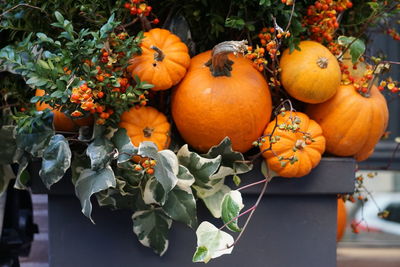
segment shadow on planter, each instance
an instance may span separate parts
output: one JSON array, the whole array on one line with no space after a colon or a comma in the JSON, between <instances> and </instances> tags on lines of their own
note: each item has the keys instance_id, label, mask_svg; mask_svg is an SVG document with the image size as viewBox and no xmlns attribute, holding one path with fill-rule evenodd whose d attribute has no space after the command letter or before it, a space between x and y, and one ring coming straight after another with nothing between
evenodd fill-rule
<instances>
[{"instance_id":1,"label":"shadow on planter","mask_svg":"<svg viewBox=\"0 0 400 267\"><path fill-rule=\"evenodd\" d=\"M231 254L213 260L206 266L248 266L257 267L261 266L276 267L336 267L336 194L341 193L351 193L354 188L355 160L347 158L323 158L320 164L308 175L302 178L287 179L283 178L274 178L268 186L267 192L242 238ZM92 224L81 212L79 200L75 197L72 182L65 177L58 183L53 186L50 193L43 185L38 175L40 163L34 163L29 170L32 176L32 193L49 194L49 259L50 267L109 267L113 266L124 267L136 266L151 267L182 267L198 265L190 261L196 247L196 236L193 230L179 223L174 223L169 235L169 247L164 256L160 257L153 253L151 249L141 246L132 230L131 212L127 211L112 211L107 208L99 208L93 198L93 215L96 225ZM262 186L255 186L242 191L245 208L254 205ZM256 164L254 170L240 177L243 185L262 179L260 164ZM207 220L215 222L201 203L198 206L199 221ZM217 226L223 222L216 222Z\"/></svg>"}]
</instances>

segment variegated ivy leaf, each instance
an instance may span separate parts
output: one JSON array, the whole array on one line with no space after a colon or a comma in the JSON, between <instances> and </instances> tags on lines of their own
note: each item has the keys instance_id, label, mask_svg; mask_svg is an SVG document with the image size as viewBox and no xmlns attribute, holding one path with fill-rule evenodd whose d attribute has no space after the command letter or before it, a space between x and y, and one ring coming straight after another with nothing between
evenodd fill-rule
<instances>
[{"instance_id":1,"label":"variegated ivy leaf","mask_svg":"<svg viewBox=\"0 0 400 267\"><path fill-rule=\"evenodd\" d=\"M30 178L28 173L25 171L27 167L30 160L30 155L26 152L22 152L22 154L18 159L16 162L18 162L18 170L16 180L14 186L14 188L22 190L27 190L28 188L27 186Z\"/></svg>"},{"instance_id":2,"label":"variegated ivy leaf","mask_svg":"<svg viewBox=\"0 0 400 267\"><path fill-rule=\"evenodd\" d=\"M179 169L177 175L178 180L177 185L178 186L181 188L185 188L190 189L193 184L194 184L195 180L194 176L190 173L188 169L182 165L179 165Z\"/></svg>"},{"instance_id":3,"label":"variegated ivy leaf","mask_svg":"<svg viewBox=\"0 0 400 267\"><path fill-rule=\"evenodd\" d=\"M167 195L161 184L159 183L155 177L151 177L146 183L145 187L143 191L143 199L145 203L149 205L152 204L157 204L164 205L165 201L166 201Z\"/></svg>"},{"instance_id":4,"label":"variegated ivy leaf","mask_svg":"<svg viewBox=\"0 0 400 267\"><path fill-rule=\"evenodd\" d=\"M103 169L109 165L115 154L114 151L113 153L114 148L113 144L107 139L103 137L99 136L89 145L86 151L86 153L89 157L91 161L91 168L94 172L95 171Z\"/></svg>"},{"instance_id":5,"label":"variegated ivy leaf","mask_svg":"<svg viewBox=\"0 0 400 267\"><path fill-rule=\"evenodd\" d=\"M208 263L211 259L219 257L225 254L230 254L234 246L230 247L234 241L233 237L229 234L216 228L214 225L204 220L199 226L196 232L197 240L197 249L193 257L193 262L201 262Z\"/></svg>"},{"instance_id":6,"label":"variegated ivy leaf","mask_svg":"<svg viewBox=\"0 0 400 267\"><path fill-rule=\"evenodd\" d=\"M72 154L68 142L64 136L58 134L53 136L50 140L48 145L43 154L42 162L42 166L39 174L43 182L48 189L55 183L59 181L64 175L66 171L71 165L71 156Z\"/></svg>"},{"instance_id":7,"label":"variegated ivy leaf","mask_svg":"<svg viewBox=\"0 0 400 267\"><path fill-rule=\"evenodd\" d=\"M157 146L153 142L145 141L140 144L138 154L144 157L149 157L156 160L156 164L154 168L155 170L155 176L157 180L162 186L165 192L167 193L172 190L175 186L178 180L176 176L179 168L178 164L178 160L175 154L171 150L167 150L157 151Z\"/></svg>"},{"instance_id":8,"label":"variegated ivy leaf","mask_svg":"<svg viewBox=\"0 0 400 267\"><path fill-rule=\"evenodd\" d=\"M236 190L234 190L229 192L229 193L225 195L222 201L221 213L221 217L224 223L227 224L227 228L235 232L240 232L241 230L237 223L238 219L233 220L234 218L238 216L242 208L244 207L242 197L240 192Z\"/></svg>"},{"instance_id":9,"label":"variegated ivy leaf","mask_svg":"<svg viewBox=\"0 0 400 267\"><path fill-rule=\"evenodd\" d=\"M215 191L213 190L212 194L208 194L207 190L201 190L197 191L197 196L202 199L208 209L215 218L220 218L221 216L221 204L225 195L230 192L231 189L222 182L218 185L218 190ZM203 195L199 194L200 191Z\"/></svg>"},{"instance_id":10,"label":"variegated ivy leaf","mask_svg":"<svg viewBox=\"0 0 400 267\"><path fill-rule=\"evenodd\" d=\"M8 165L0 165L0 198L7 189L10 180L15 178L14 172L12 170L11 165L7 164Z\"/></svg>"},{"instance_id":11,"label":"variegated ivy leaf","mask_svg":"<svg viewBox=\"0 0 400 267\"><path fill-rule=\"evenodd\" d=\"M185 145L178 151L177 156L180 164L186 167L189 171L195 178L195 185L202 188L208 189L212 189L212 185L210 182L210 178L218 169L220 165L221 161L221 156L219 155L213 159L209 159L201 156L194 152L189 151L188 146L189 145Z\"/></svg>"},{"instance_id":12,"label":"variegated ivy leaf","mask_svg":"<svg viewBox=\"0 0 400 267\"><path fill-rule=\"evenodd\" d=\"M81 172L79 177L75 185L75 194L79 199L81 203L82 209L82 213L90 219L94 223L91 217L92 205L90 199L92 195L108 188L116 186L116 180L113 171L109 165L106 168L96 171L89 169L85 169Z\"/></svg>"},{"instance_id":13,"label":"variegated ivy leaf","mask_svg":"<svg viewBox=\"0 0 400 267\"><path fill-rule=\"evenodd\" d=\"M86 154L87 153L80 154L75 152L72 158L71 167L72 178L71 180L74 185L76 184L76 182L79 178L82 171L86 169L90 169L91 168L91 164L90 159Z\"/></svg>"},{"instance_id":14,"label":"variegated ivy leaf","mask_svg":"<svg viewBox=\"0 0 400 267\"><path fill-rule=\"evenodd\" d=\"M202 155L207 158L216 158L219 154L221 157L221 167L219 171L214 175L214 178L223 178L229 175L238 174L244 173L250 171L252 168L252 164L244 163L245 159L243 155L239 152L233 151L231 141L229 137L225 137L218 145L211 147L207 154Z\"/></svg>"},{"instance_id":15,"label":"variegated ivy leaf","mask_svg":"<svg viewBox=\"0 0 400 267\"><path fill-rule=\"evenodd\" d=\"M118 156L118 164L128 161L133 157L131 156L138 154L138 148L133 145L129 137L127 136L126 129L122 128L119 128L114 134L113 138L110 140L113 142L119 153Z\"/></svg>"},{"instance_id":16,"label":"variegated ivy leaf","mask_svg":"<svg viewBox=\"0 0 400 267\"><path fill-rule=\"evenodd\" d=\"M161 209L151 209L149 210L143 210L135 212L132 217L133 221L133 232L137 235L138 239L142 245L152 248L155 252L161 256L165 253L168 247L168 241L167 236L172 224L172 220L167 216L164 213Z\"/></svg>"}]
</instances>

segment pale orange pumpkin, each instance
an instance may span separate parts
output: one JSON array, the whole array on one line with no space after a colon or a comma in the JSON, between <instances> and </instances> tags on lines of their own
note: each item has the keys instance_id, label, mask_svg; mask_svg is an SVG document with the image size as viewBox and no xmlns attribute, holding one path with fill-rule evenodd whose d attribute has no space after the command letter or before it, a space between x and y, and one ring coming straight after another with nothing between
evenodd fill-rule
<instances>
[{"instance_id":1,"label":"pale orange pumpkin","mask_svg":"<svg viewBox=\"0 0 400 267\"><path fill-rule=\"evenodd\" d=\"M289 178L296 177L301 177L307 175L312 169L318 165L325 150L325 139L322 133L321 127L314 121L310 119L306 114L298 112L286 112L285 115L279 114L277 120L273 120L267 127L264 132L266 142L260 147L261 151L265 151L263 155L269 168L280 176ZM287 125L297 125L297 132L278 127L284 124ZM297 159L292 165L289 160L285 160L293 157ZM272 135L274 142L270 145L269 135ZM299 124L294 122L299 120ZM271 146L272 150L267 150Z\"/></svg>"},{"instance_id":2,"label":"pale orange pumpkin","mask_svg":"<svg viewBox=\"0 0 400 267\"><path fill-rule=\"evenodd\" d=\"M169 147L170 141L170 125L165 115L152 107L144 107L146 106L138 108L133 107L127 111L122 114L120 120L119 127L126 129L127 133L131 140L132 144L138 147L142 141L149 141L154 142L157 146L160 151Z\"/></svg>"},{"instance_id":3,"label":"pale orange pumpkin","mask_svg":"<svg viewBox=\"0 0 400 267\"><path fill-rule=\"evenodd\" d=\"M363 96L351 85L342 85L335 96L326 102L321 104L307 106L306 113L320 124L323 130L327 142L326 149L329 153L339 156L353 156L359 161L367 159L372 153L375 146L382 136L388 124L388 110L387 103L384 97L375 86L372 86L369 96Z\"/></svg>"},{"instance_id":4,"label":"pale orange pumpkin","mask_svg":"<svg viewBox=\"0 0 400 267\"><path fill-rule=\"evenodd\" d=\"M218 45L211 51L204 52L192 58L188 73L182 81L173 91L171 106L173 119L183 139L197 150L204 153L213 146L218 144L227 136L231 139L233 150L244 152L250 149L253 143L262 133L269 121L272 108L270 92L263 75L254 68L251 61L242 56L235 56L231 53L238 53L246 49L244 42L225 42Z\"/></svg>"},{"instance_id":5,"label":"pale orange pumpkin","mask_svg":"<svg viewBox=\"0 0 400 267\"><path fill-rule=\"evenodd\" d=\"M144 38L140 45L142 53L134 56L130 59L128 68L127 69L133 77L136 75L142 80L150 83L154 85L153 90L166 90L177 84L185 75L190 63L190 58L187 47L179 38L179 37L164 29L156 28L144 33Z\"/></svg>"},{"instance_id":6,"label":"pale orange pumpkin","mask_svg":"<svg viewBox=\"0 0 400 267\"><path fill-rule=\"evenodd\" d=\"M49 105L45 103L41 103L37 102L36 105L36 109L39 111L45 110L46 108L51 109L54 115L53 120L54 127L56 131L60 131L71 132L77 131L79 128L79 126L87 126L93 124L93 117L91 116L85 118L77 119L72 119L70 118L62 112L56 109L54 109ZM36 89L35 96L41 96L45 95L45 91L40 89Z\"/></svg>"},{"instance_id":7,"label":"pale orange pumpkin","mask_svg":"<svg viewBox=\"0 0 400 267\"><path fill-rule=\"evenodd\" d=\"M295 50L290 54L289 48L285 50L280 60L281 76L281 82L286 91L293 97L301 101L308 103L321 103L326 101L334 95L340 85L341 79L341 73L339 64L335 56L325 47L321 44L313 41L302 41L299 45L301 51Z\"/></svg>"},{"instance_id":8,"label":"pale orange pumpkin","mask_svg":"<svg viewBox=\"0 0 400 267\"><path fill-rule=\"evenodd\" d=\"M337 201L337 242L341 240L344 234L346 226L347 215L346 210L345 204L342 198L339 198Z\"/></svg>"}]
</instances>

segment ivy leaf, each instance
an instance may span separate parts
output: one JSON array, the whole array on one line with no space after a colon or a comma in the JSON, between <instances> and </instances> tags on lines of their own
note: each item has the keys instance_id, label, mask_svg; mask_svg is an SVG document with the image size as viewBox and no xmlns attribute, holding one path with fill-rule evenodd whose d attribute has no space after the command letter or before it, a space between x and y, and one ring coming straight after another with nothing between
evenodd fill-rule
<instances>
[{"instance_id":1,"label":"ivy leaf","mask_svg":"<svg viewBox=\"0 0 400 267\"><path fill-rule=\"evenodd\" d=\"M75 186L77 180L78 180L83 170L92 168L91 167L91 165L90 158L84 153L82 154L74 153L71 164L72 182Z\"/></svg>"},{"instance_id":2,"label":"ivy leaf","mask_svg":"<svg viewBox=\"0 0 400 267\"><path fill-rule=\"evenodd\" d=\"M234 240L232 236L226 232L222 231L217 228L212 224L206 221L201 223L196 231L197 241L197 249L193 257L193 262L201 262L208 263L211 259L219 257L225 254L231 254L233 247L228 247L233 244Z\"/></svg>"},{"instance_id":3,"label":"ivy leaf","mask_svg":"<svg viewBox=\"0 0 400 267\"><path fill-rule=\"evenodd\" d=\"M138 154L138 148L135 147L132 143L129 137L127 136L126 129L122 128L119 128L114 134L113 138L111 140L114 144L118 151L118 164L128 161L133 157L131 156Z\"/></svg>"},{"instance_id":4,"label":"ivy leaf","mask_svg":"<svg viewBox=\"0 0 400 267\"><path fill-rule=\"evenodd\" d=\"M15 130L15 126L2 126L0 129L0 141L1 139L0 148L0 165L13 163L13 159L15 152L17 148L14 131Z\"/></svg>"},{"instance_id":5,"label":"ivy leaf","mask_svg":"<svg viewBox=\"0 0 400 267\"><path fill-rule=\"evenodd\" d=\"M116 180L113 171L109 165L106 168L96 171L90 169L86 169L81 172L79 177L75 185L75 194L79 199L81 203L82 209L82 213L87 217L94 223L91 217L92 205L90 201L90 197L94 194L111 187L116 187Z\"/></svg>"},{"instance_id":6,"label":"ivy leaf","mask_svg":"<svg viewBox=\"0 0 400 267\"><path fill-rule=\"evenodd\" d=\"M147 204L157 204L164 205L165 201L166 201L167 195L161 184L159 183L155 177L151 177L146 183L143 192L143 199L146 205Z\"/></svg>"},{"instance_id":7,"label":"ivy leaf","mask_svg":"<svg viewBox=\"0 0 400 267\"><path fill-rule=\"evenodd\" d=\"M197 196L202 199L208 209L215 218L220 218L221 216L221 210L222 206L221 204L225 195L231 191L231 190L228 186L224 185L224 181L221 181L220 183L216 185L216 189L214 190L202 190L199 188L195 188L197 192Z\"/></svg>"},{"instance_id":8,"label":"ivy leaf","mask_svg":"<svg viewBox=\"0 0 400 267\"><path fill-rule=\"evenodd\" d=\"M197 225L196 206L196 201L190 188L185 189L178 186L176 186L173 190L169 192L168 197L164 205L163 204L163 209L167 215L176 221L179 221L185 224L194 229Z\"/></svg>"},{"instance_id":9,"label":"ivy leaf","mask_svg":"<svg viewBox=\"0 0 400 267\"><path fill-rule=\"evenodd\" d=\"M22 156L18 159L18 170L16 180L14 186L14 188L21 190L27 190L28 188L27 186L30 178L28 173L25 171L28 165L30 157L29 156L25 151Z\"/></svg>"},{"instance_id":10,"label":"ivy leaf","mask_svg":"<svg viewBox=\"0 0 400 267\"><path fill-rule=\"evenodd\" d=\"M241 230L238 225L237 223L238 219L233 220L235 221L229 222L239 215L240 211L244 207L241 194L239 191L235 190L229 192L229 193L225 195L222 201L221 213L221 217L224 223L227 224L227 228L235 232L240 232Z\"/></svg>"},{"instance_id":11,"label":"ivy leaf","mask_svg":"<svg viewBox=\"0 0 400 267\"><path fill-rule=\"evenodd\" d=\"M218 169L221 163L221 156L219 155L213 159L209 159L201 156L194 152L189 152L188 145L184 145L177 153L178 160L181 165L185 166L194 177L195 179L195 184L199 187L208 189L212 189L212 185L210 183L210 178Z\"/></svg>"},{"instance_id":12,"label":"ivy leaf","mask_svg":"<svg viewBox=\"0 0 400 267\"><path fill-rule=\"evenodd\" d=\"M5 165L1 164L0 167L0 197L1 197L8 187L9 181L15 178L15 176L10 165Z\"/></svg>"},{"instance_id":13,"label":"ivy leaf","mask_svg":"<svg viewBox=\"0 0 400 267\"><path fill-rule=\"evenodd\" d=\"M52 136L46 149L44 150L42 162L42 166L39 174L43 182L48 189L50 189L51 185L58 182L64 175L66 171L71 165L71 158L72 154L68 142L64 136L58 134L53 136Z\"/></svg>"},{"instance_id":14,"label":"ivy leaf","mask_svg":"<svg viewBox=\"0 0 400 267\"><path fill-rule=\"evenodd\" d=\"M105 168L105 167L109 165L114 155L113 151L114 147L112 143L106 138L102 137L97 137L88 147L86 153L88 157L89 155L91 162L91 169L94 171L100 170Z\"/></svg>"},{"instance_id":15,"label":"ivy leaf","mask_svg":"<svg viewBox=\"0 0 400 267\"><path fill-rule=\"evenodd\" d=\"M152 248L155 252L161 256L165 253L168 247L168 241L167 236L172 224L172 220L165 215L161 209L153 209L149 210L143 210L135 212L132 217L133 223L133 231L137 236L141 244L147 247Z\"/></svg>"},{"instance_id":16,"label":"ivy leaf","mask_svg":"<svg viewBox=\"0 0 400 267\"><path fill-rule=\"evenodd\" d=\"M178 160L175 154L170 150L163 150L159 152L157 150L157 146L153 142L143 141L139 147L138 154L144 157L149 157L157 161L157 163L154 168L155 172L155 176L157 180L162 186L166 193L172 190L175 186L178 180L176 176L179 168L178 164Z\"/></svg>"},{"instance_id":17,"label":"ivy leaf","mask_svg":"<svg viewBox=\"0 0 400 267\"><path fill-rule=\"evenodd\" d=\"M195 181L195 179L193 175L191 174L187 168L181 165L179 165L179 168L177 176L178 180L177 185L178 186L182 188L189 188L192 186Z\"/></svg>"},{"instance_id":18,"label":"ivy leaf","mask_svg":"<svg viewBox=\"0 0 400 267\"><path fill-rule=\"evenodd\" d=\"M114 210L119 209L123 209L134 210L140 208L144 209L148 207L143 203L141 191L139 187L135 187L130 185L124 181L121 177L116 176L116 188L109 188L98 193L96 195L97 200L100 206L107 206Z\"/></svg>"},{"instance_id":19,"label":"ivy leaf","mask_svg":"<svg viewBox=\"0 0 400 267\"><path fill-rule=\"evenodd\" d=\"M350 49L350 54L352 58L352 63L356 63L359 59L364 53L366 48L365 44L361 39L357 39L354 37L339 36L338 39L339 44L343 46L349 46L350 44L349 51Z\"/></svg>"}]
</instances>

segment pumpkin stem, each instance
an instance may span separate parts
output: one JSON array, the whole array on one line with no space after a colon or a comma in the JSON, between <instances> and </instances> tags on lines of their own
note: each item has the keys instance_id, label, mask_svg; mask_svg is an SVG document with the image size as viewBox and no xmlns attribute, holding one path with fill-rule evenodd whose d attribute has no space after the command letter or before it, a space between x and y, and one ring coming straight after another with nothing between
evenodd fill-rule
<instances>
[{"instance_id":1,"label":"pumpkin stem","mask_svg":"<svg viewBox=\"0 0 400 267\"><path fill-rule=\"evenodd\" d=\"M149 47L155 51L154 56L154 60L158 61L162 61L165 57L165 55L161 49L154 45L152 45Z\"/></svg>"},{"instance_id":2,"label":"pumpkin stem","mask_svg":"<svg viewBox=\"0 0 400 267\"><path fill-rule=\"evenodd\" d=\"M317 63L318 66L322 69L324 69L328 67L329 60L325 57L319 57L316 63Z\"/></svg>"},{"instance_id":3,"label":"pumpkin stem","mask_svg":"<svg viewBox=\"0 0 400 267\"><path fill-rule=\"evenodd\" d=\"M146 126L143 130L144 136L148 138L151 137L152 134L154 130L154 128L151 128Z\"/></svg>"},{"instance_id":4,"label":"pumpkin stem","mask_svg":"<svg viewBox=\"0 0 400 267\"><path fill-rule=\"evenodd\" d=\"M295 144L295 148L296 148L300 150L304 148L305 146L306 148L306 142L304 140L300 139L298 139Z\"/></svg>"},{"instance_id":5,"label":"pumpkin stem","mask_svg":"<svg viewBox=\"0 0 400 267\"><path fill-rule=\"evenodd\" d=\"M205 65L210 68L211 73L214 77L225 76L230 77L231 75L232 66L234 62L228 59L228 54L233 53L235 56L239 53L243 54L247 49L247 40L243 40L241 41L226 41L218 44L213 48L212 53L212 57Z\"/></svg>"}]
</instances>

